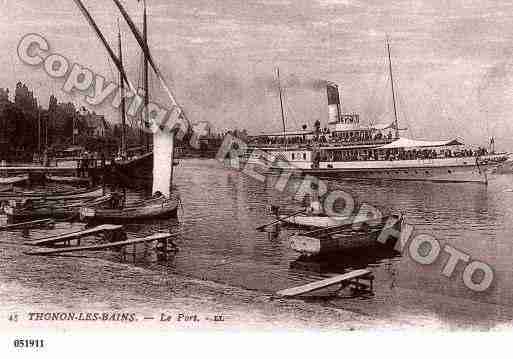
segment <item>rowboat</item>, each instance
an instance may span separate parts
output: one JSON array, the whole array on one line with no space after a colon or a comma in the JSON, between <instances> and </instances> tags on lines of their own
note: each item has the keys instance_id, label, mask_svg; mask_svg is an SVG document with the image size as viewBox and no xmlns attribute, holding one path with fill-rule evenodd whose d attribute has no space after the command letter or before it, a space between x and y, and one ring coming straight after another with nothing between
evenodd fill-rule
<instances>
[{"instance_id":1,"label":"rowboat","mask_svg":"<svg viewBox=\"0 0 513 359\"><path fill-rule=\"evenodd\" d=\"M292 249L304 255L322 255L350 249L381 246L393 248L399 238L393 233L407 233L409 225L404 222L404 218L399 215L391 215L376 219L361 221L315 230L308 232L294 235L290 237L290 245ZM391 235L384 236L384 243L378 240L381 233L386 233Z\"/></svg>"},{"instance_id":2,"label":"rowboat","mask_svg":"<svg viewBox=\"0 0 513 359\"><path fill-rule=\"evenodd\" d=\"M38 218L54 218L58 219L67 218L78 216L81 207L86 206L93 208L105 208L112 205L113 194L109 194L104 196L84 201L82 200L77 200L67 201L64 203L59 203L37 202L30 199L23 202L17 205L16 202L7 204L3 206L3 211L11 219L15 221Z\"/></svg>"},{"instance_id":3,"label":"rowboat","mask_svg":"<svg viewBox=\"0 0 513 359\"><path fill-rule=\"evenodd\" d=\"M103 186L99 186L89 189L83 189L64 192L30 192L26 191L20 192L15 191L5 192L0 192L0 200L20 199L39 199L47 201L50 200L64 200L77 199L92 198L99 197L103 195Z\"/></svg>"},{"instance_id":4,"label":"rowboat","mask_svg":"<svg viewBox=\"0 0 513 359\"><path fill-rule=\"evenodd\" d=\"M175 218L177 215L177 210L179 203L179 197L173 194L169 199L160 194L158 194L152 198L132 204L126 206L122 208L112 209L94 208L89 206L85 206L80 209L80 220L87 222L112 222L116 223L137 220L160 219L164 219Z\"/></svg>"},{"instance_id":5,"label":"rowboat","mask_svg":"<svg viewBox=\"0 0 513 359\"><path fill-rule=\"evenodd\" d=\"M347 224L351 218L338 216L317 215L299 214L293 216L281 215L278 217L280 221L290 225L303 227L320 228L327 228Z\"/></svg>"}]
</instances>

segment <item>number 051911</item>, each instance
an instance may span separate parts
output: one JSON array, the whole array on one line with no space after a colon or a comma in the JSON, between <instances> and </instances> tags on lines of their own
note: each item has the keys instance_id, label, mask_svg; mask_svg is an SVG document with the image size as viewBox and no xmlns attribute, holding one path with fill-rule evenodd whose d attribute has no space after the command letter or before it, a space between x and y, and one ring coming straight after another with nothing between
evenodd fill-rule
<instances>
[{"instance_id":1,"label":"number 051911","mask_svg":"<svg viewBox=\"0 0 513 359\"><path fill-rule=\"evenodd\" d=\"M13 342L15 348L44 348L44 340L42 339L15 339Z\"/></svg>"}]
</instances>

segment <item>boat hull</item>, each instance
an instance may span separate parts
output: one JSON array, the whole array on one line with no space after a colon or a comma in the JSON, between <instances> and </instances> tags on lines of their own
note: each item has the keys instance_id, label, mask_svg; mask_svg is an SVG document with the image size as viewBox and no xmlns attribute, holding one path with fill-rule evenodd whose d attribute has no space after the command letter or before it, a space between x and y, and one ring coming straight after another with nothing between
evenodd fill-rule
<instances>
[{"instance_id":1,"label":"boat hull","mask_svg":"<svg viewBox=\"0 0 513 359\"><path fill-rule=\"evenodd\" d=\"M368 179L414 181L449 182L474 182L484 184L488 183L488 174L502 162L502 157L496 156L489 156L478 160L474 157L427 159L383 161L361 161L339 162L320 162L318 168L314 168L310 162L292 162L283 164L279 167L270 167L271 170L287 171L324 177L347 179Z\"/></svg>"},{"instance_id":2,"label":"boat hull","mask_svg":"<svg viewBox=\"0 0 513 359\"><path fill-rule=\"evenodd\" d=\"M378 247L394 248L399 238L392 236L387 237L385 243L382 243L377 240L383 231L392 229L402 234L407 232L408 226L401 217L395 216L394 222L390 222L387 216L379 225L367 226L359 224L356 226L350 226L343 230L327 235L295 235L290 238L290 245L292 249L304 255L313 256L329 254L352 249Z\"/></svg>"},{"instance_id":3,"label":"boat hull","mask_svg":"<svg viewBox=\"0 0 513 359\"><path fill-rule=\"evenodd\" d=\"M92 208L108 208L112 203L113 196L111 194L89 201L81 201L73 203L53 205L36 206L32 208L9 206L4 207L4 212L11 220L16 221L43 218L65 219L77 217L79 216L80 208L86 205Z\"/></svg>"},{"instance_id":4,"label":"boat hull","mask_svg":"<svg viewBox=\"0 0 513 359\"><path fill-rule=\"evenodd\" d=\"M30 199L53 200L59 200L82 199L100 197L103 195L104 190L102 186L91 189L79 190L75 191L59 193L52 193L30 192L0 192L0 200L9 200L13 199L15 200Z\"/></svg>"},{"instance_id":5,"label":"boat hull","mask_svg":"<svg viewBox=\"0 0 513 359\"><path fill-rule=\"evenodd\" d=\"M146 202L143 202L136 206L119 209L98 209L87 207L82 207L80 210L80 220L87 222L102 222L107 221L116 223L137 220L164 219L176 218L179 201L177 197L173 197L169 199L165 198L161 200L152 199Z\"/></svg>"},{"instance_id":6,"label":"boat hull","mask_svg":"<svg viewBox=\"0 0 513 359\"><path fill-rule=\"evenodd\" d=\"M130 160L116 162L113 167L114 173L118 175L123 179L141 181L152 181L153 177L153 152L151 152Z\"/></svg>"}]
</instances>

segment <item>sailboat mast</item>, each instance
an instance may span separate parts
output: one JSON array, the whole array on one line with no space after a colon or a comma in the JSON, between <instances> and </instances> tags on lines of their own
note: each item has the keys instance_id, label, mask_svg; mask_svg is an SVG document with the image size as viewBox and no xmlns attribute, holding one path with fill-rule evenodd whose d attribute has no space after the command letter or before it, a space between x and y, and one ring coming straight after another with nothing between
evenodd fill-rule
<instances>
[{"instance_id":1,"label":"sailboat mast","mask_svg":"<svg viewBox=\"0 0 513 359\"><path fill-rule=\"evenodd\" d=\"M143 75L144 97L144 122L149 120L149 113L147 113L149 102L149 71L148 60L145 54L144 56L143 63ZM148 47L147 15L147 11L146 0L143 0L143 4L144 8L143 13L143 41L147 49ZM149 137L143 132L143 138L140 139L145 142L146 150L149 151L149 147L150 145L149 141ZM147 128L146 122L143 125Z\"/></svg>"},{"instance_id":2,"label":"sailboat mast","mask_svg":"<svg viewBox=\"0 0 513 359\"><path fill-rule=\"evenodd\" d=\"M283 129L283 134L285 148L287 145L286 131L285 118L283 104L283 98L281 85L279 68L276 69L277 77L279 94L280 102L281 114Z\"/></svg>"},{"instance_id":3,"label":"sailboat mast","mask_svg":"<svg viewBox=\"0 0 513 359\"><path fill-rule=\"evenodd\" d=\"M42 144L41 127L41 123L40 108L38 104L38 152L40 156L42 148L41 142Z\"/></svg>"},{"instance_id":4,"label":"sailboat mast","mask_svg":"<svg viewBox=\"0 0 513 359\"><path fill-rule=\"evenodd\" d=\"M395 120L394 124L395 130L395 138L398 139L399 137L398 117L397 112L395 93L393 76L390 49L390 45L388 39L388 37L386 41L389 63L389 68L391 84L392 94L393 100L394 116Z\"/></svg>"},{"instance_id":5,"label":"sailboat mast","mask_svg":"<svg viewBox=\"0 0 513 359\"><path fill-rule=\"evenodd\" d=\"M121 71L119 71L119 77L121 96L121 127L122 125L121 134L121 156L124 160L127 155L126 127L126 100L124 95L125 93L125 87L124 82L123 75ZM122 43L121 32L119 26L119 19L118 22L118 35L119 55L119 59L121 67L123 67L123 62Z\"/></svg>"}]
</instances>

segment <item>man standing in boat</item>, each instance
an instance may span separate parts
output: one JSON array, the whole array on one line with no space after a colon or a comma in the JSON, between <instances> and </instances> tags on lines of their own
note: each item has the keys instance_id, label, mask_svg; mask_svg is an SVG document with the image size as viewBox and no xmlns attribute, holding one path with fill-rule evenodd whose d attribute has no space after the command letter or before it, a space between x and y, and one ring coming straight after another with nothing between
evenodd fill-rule
<instances>
[{"instance_id":1,"label":"man standing in boat","mask_svg":"<svg viewBox=\"0 0 513 359\"><path fill-rule=\"evenodd\" d=\"M318 215L323 214L323 210L319 197L319 186L317 183L313 182L311 184L312 191L311 194L310 205L307 210L307 213L312 214Z\"/></svg>"}]
</instances>

